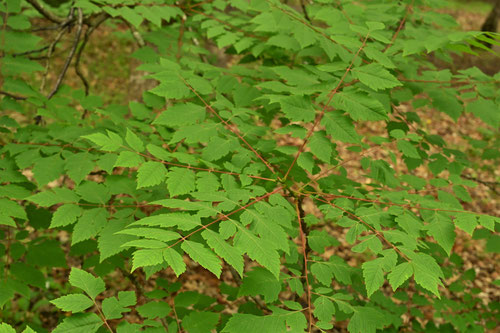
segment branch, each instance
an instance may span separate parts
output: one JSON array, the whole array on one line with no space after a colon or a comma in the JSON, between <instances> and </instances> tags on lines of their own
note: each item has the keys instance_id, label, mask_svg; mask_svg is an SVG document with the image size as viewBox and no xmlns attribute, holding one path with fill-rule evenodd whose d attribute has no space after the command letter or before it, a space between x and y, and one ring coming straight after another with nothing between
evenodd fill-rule
<instances>
[{"instance_id":1,"label":"branch","mask_svg":"<svg viewBox=\"0 0 500 333\"><path fill-rule=\"evenodd\" d=\"M50 99L57 92L60 86L61 85L65 75L74 55L80 39L82 29L83 21L83 16L81 8L77 8L78 14L78 19L77 24L78 22L77 30L74 43L72 48L67 58L62 71L61 72L53 89L46 98Z\"/></svg>"},{"instance_id":2,"label":"branch","mask_svg":"<svg viewBox=\"0 0 500 333\"><path fill-rule=\"evenodd\" d=\"M336 87L329 93L328 100L319 114L310 130L308 132L294 159L290 165L286 173L282 179L286 180L290 172L297 161L299 157L304 150L305 146L312 135L316 127L318 126L335 94L337 93L340 87L343 83L347 75L350 71L355 61L366 44L369 34L367 34L363 41L362 45L360 47L353 57L352 61L346 69L342 77Z\"/></svg>"},{"instance_id":3,"label":"branch","mask_svg":"<svg viewBox=\"0 0 500 333\"><path fill-rule=\"evenodd\" d=\"M274 169L269 162L260 155L238 132L235 125L225 120L215 111L213 107L208 104L200 95L184 78L179 75L179 77L183 82L202 102L208 110L212 113L224 124L226 128L234 134L266 165L266 167L274 174L276 173Z\"/></svg>"},{"instance_id":4,"label":"branch","mask_svg":"<svg viewBox=\"0 0 500 333\"><path fill-rule=\"evenodd\" d=\"M309 319L308 320L309 324L309 328L308 332L311 333L312 331L312 325L313 317L312 319L311 296L311 289L309 281L308 272L308 256L309 248L306 237L308 233L307 227L303 220L305 214L301 207L302 203L302 197L297 197L295 200L295 205L299 226L299 232L302 250L302 252L304 259L304 263L303 274L305 278L307 293L307 302Z\"/></svg>"},{"instance_id":5,"label":"branch","mask_svg":"<svg viewBox=\"0 0 500 333\"><path fill-rule=\"evenodd\" d=\"M22 96L18 96L2 90L0 90L0 95L4 95L16 100L25 100L29 97Z\"/></svg>"},{"instance_id":6,"label":"branch","mask_svg":"<svg viewBox=\"0 0 500 333\"><path fill-rule=\"evenodd\" d=\"M36 0L25 0L30 4L43 16L49 20L55 23L60 23L64 22L64 19L45 9L42 4L41 4Z\"/></svg>"},{"instance_id":7,"label":"branch","mask_svg":"<svg viewBox=\"0 0 500 333\"><path fill-rule=\"evenodd\" d=\"M74 67L75 67L75 71L78 76L84 85L86 97L89 93L89 84L82 71L81 72L80 64L81 56L86 45L91 35L99 25L103 23L109 16L104 13L100 13L101 17L97 18L95 23L89 26L86 31L83 41L78 50L76 55Z\"/></svg>"}]
</instances>

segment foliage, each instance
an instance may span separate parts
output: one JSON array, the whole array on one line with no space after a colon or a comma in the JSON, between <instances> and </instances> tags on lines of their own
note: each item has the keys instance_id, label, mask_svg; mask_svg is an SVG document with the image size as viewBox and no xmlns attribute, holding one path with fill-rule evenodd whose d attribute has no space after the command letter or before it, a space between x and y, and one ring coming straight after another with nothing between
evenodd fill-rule
<instances>
[{"instance_id":1,"label":"foliage","mask_svg":"<svg viewBox=\"0 0 500 333\"><path fill-rule=\"evenodd\" d=\"M35 1L7 0L1 3L2 21L1 99L0 204L2 279L0 283L1 331L47 332L138 332L325 332L346 326L349 332L405 331L482 331L499 326L499 302L482 303L470 283L475 277L474 269L464 270L464 260L453 250L458 230L485 241L485 251L498 253L499 218L466 210L473 199L467 189L477 186L469 171L498 164L499 74L489 76L476 68L454 71L436 68L426 55L450 62L453 54L490 52L481 42L497 43L493 34L460 31L452 18L434 10L445 1L404 0L280 2L276 0L228 1L118 0ZM118 105L106 102L114 92L96 92L81 65L92 35L108 23L120 32L125 25L140 47L130 56L142 62L138 68L157 85L140 93L142 98ZM482 121L475 138L467 137L473 148L452 147L438 134L434 134L419 116L435 109L457 124L465 118ZM201 276L217 284L218 297L203 294L191 280ZM74 71L83 83L78 88L63 84ZM64 56L56 72L51 63L61 51Z\"/></svg>"}]
</instances>

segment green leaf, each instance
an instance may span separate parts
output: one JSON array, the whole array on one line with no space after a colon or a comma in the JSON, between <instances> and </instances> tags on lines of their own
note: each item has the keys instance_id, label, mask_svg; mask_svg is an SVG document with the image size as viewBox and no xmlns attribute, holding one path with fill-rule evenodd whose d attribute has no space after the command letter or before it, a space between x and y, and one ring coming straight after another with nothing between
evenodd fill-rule
<instances>
[{"instance_id":1,"label":"green leaf","mask_svg":"<svg viewBox=\"0 0 500 333\"><path fill-rule=\"evenodd\" d=\"M177 226L181 230L190 230L201 225L201 221L199 216L195 216L187 213L170 213L168 214L162 214L146 217L134 222L130 224L131 226L140 225L151 226L170 227ZM182 202L186 203L185 201Z\"/></svg>"},{"instance_id":2,"label":"green leaf","mask_svg":"<svg viewBox=\"0 0 500 333\"><path fill-rule=\"evenodd\" d=\"M311 138L308 143L308 147L310 148L312 153L321 160L327 163L330 163L332 155L333 150L332 145L329 139L324 136L324 131L323 133L319 132L315 132Z\"/></svg>"},{"instance_id":3,"label":"green leaf","mask_svg":"<svg viewBox=\"0 0 500 333\"><path fill-rule=\"evenodd\" d=\"M178 278L182 273L184 273L186 269L186 265L184 262L183 258L178 252L171 248L168 248L163 251L163 257L164 259L172 269Z\"/></svg>"},{"instance_id":4,"label":"green leaf","mask_svg":"<svg viewBox=\"0 0 500 333\"><path fill-rule=\"evenodd\" d=\"M70 316L64 319L62 323L57 326L52 332L55 333L65 333L69 332L74 333L94 333L103 325L103 321L94 313L81 313Z\"/></svg>"},{"instance_id":5,"label":"green leaf","mask_svg":"<svg viewBox=\"0 0 500 333\"><path fill-rule=\"evenodd\" d=\"M375 90L383 90L388 88L392 88L402 85L391 73L378 64L370 64L359 67L352 69L353 76L361 81L362 83Z\"/></svg>"},{"instance_id":6,"label":"green leaf","mask_svg":"<svg viewBox=\"0 0 500 333\"><path fill-rule=\"evenodd\" d=\"M480 98L467 104L466 111L471 112L482 120L485 124L490 125L496 128L500 127L500 116L499 107L494 101Z\"/></svg>"},{"instance_id":7,"label":"green leaf","mask_svg":"<svg viewBox=\"0 0 500 333\"><path fill-rule=\"evenodd\" d=\"M36 161L32 170L34 175L34 177L37 182L39 187L41 187L58 178L63 174L64 166L64 162L58 154L45 158L41 158Z\"/></svg>"},{"instance_id":8,"label":"green leaf","mask_svg":"<svg viewBox=\"0 0 500 333\"><path fill-rule=\"evenodd\" d=\"M122 145L123 141L116 133L108 131L108 136L102 133L96 133L88 135L81 137L91 141L97 145L101 146L101 150L108 151L115 151L119 149Z\"/></svg>"},{"instance_id":9,"label":"green leaf","mask_svg":"<svg viewBox=\"0 0 500 333\"><path fill-rule=\"evenodd\" d=\"M94 302L88 297L82 294L71 294L69 295L63 296L51 301L50 302L60 309L64 311L69 311L74 313L83 311L94 305Z\"/></svg>"},{"instance_id":10,"label":"green leaf","mask_svg":"<svg viewBox=\"0 0 500 333\"><path fill-rule=\"evenodd\" d=\"M138 250L133 253L133 261L132 272L136 270L137 268L151 266L160 264L164 262L162 251L164 251L160 248L153 249L144 249Z\"/></svg>"},{"instance_id":11,"label":"green leaf","mask_svg":"<svg viewBox=\"0 0 500 333\"><path fill-rule=\"evenodd\" d=\"M387 325L386 322L387 321L383 314L373 308L369 307L354 306L354 313L350 320L347 328L350 333L376 333L377 329L383 329Z\"/></svg>"},{"instance_id":12,"label":"green leaf","mask_svg":"<svg viewBox=\"0 0 500 333\"><path fill-rule=\"evenodd\" d=\"M444 279L444 275L439 266L434 258L426 254L422 253L410 254L411 264L413 268L414 274L415 282L424 288L430 291L435 295L439 297L438 285L442 285L441 280L439 279Z\"/></svg>"},{"instance_id":13,"label":"green leaf","mask_svg":"<svg viewBox=\"0 0 500 333\"><path fill-rule=\"evenodd\" d=\"M105 290L105 285L103 281L100 277L95 277L91 274L83 270L73 267L70 272L69 281L72 286L79 288L86 292L92 300L96 300L94 298Z\"/></svg>"},{"instance_id":14,"label":"green leaf","mask_svg":"<svg viewBox=\"0 0 500 333\"><path fill-rule=\"evenodd\" d=\"M145 304L140 306L136 308L138 313L143 317L151 319L158 318L165 318L171 311L172 310L168 303L164 302L149 302Z\"/></svg>"},{"instance_id":15,"label":"green leaf","mask_svg":"<svg viewBox=\"0 0 500 333\"><path fill-rule=\"evenodd\" d=\"M328 262L319 262L311 264L311 271L314 276L322 283L327 286L330 285L334 276L336 280L346 285L352 284L350 274L350 268L345 262L342 258L335 256L331 256Z\"/></svg>"},{"instance_id":16,"label":"green leaf","mask_svg":"<svg viewBox=\"0 0 500 333\"><path fill-rule=\"evenodd\" d=\"M472 236L475 229L478 225L477 218L475 215L471 214L465 214L456 213L455 224L457 226L461 229L468 233Z\"/></svg>"},{"instance_id":17,"label":"green leaf","mask_svg":"<svg viewBox=\"0 0 500 333\"><path fill-rule=\"evenodd\" d=\"M193 333L206 333L211 332L215 329L218 322L219 322L220 314L211 312L198 312L192 311L182 319L182 325L184 329L188 332Z\"/></svg>"},{"instance_id":18,"label":"green leaf","mask_svg":"<svg viewBox=\"0 0 500 333\"><path fill-rule=\"evenodd\" d=\"M293 95L295 96L288 96L281 98L279 102L282 108L282 110L290 121L300 121L309 122L314 120L315 114L315 109L313 105L309 99L303 96Z\"/></svg>"},{"instance_id":19,"label":"green leaf","mask_svg":"<svg viewBox=\"0 0 500 333\"><path fill-rule=\"evenodd\" d=\"M319 296L314 302L314 316L320 320L320 321L329 322L333 319L333 315L335 314L335 308L333 302L328 298L323 296Z\"/></svg>"},{"instance_id":20,"label":"green leaf","mask_svg":"<svg viewBox=\"0 0 500 333\"><path fill-rule=\"evenodd\" d=\"M159 162L150 161L145 163L138 169L137 182L137 189L147 187L158 185L164 181L167 175L167 170L163 164Z\"/></svg>"},{"instance_id":21,"label":"green leaf","mask_svg":"<svg viewBox=\"0 0 500 333\"><path fill-rule=\"evenodd\" d=\"M91 238L96 236L107 224L107 219L109 214L107 210L103 208L93 208L95 209L85 210L82 215L78 220L73 230L72 239L72 245Z\"/></svg>"},{"instance_id":22,"label":"green leaf","mask_svg":"<svg viewBox=\"0 0 500 333\"><path fill-rule=\"evenodd\" d=\"M181 247L191 258L193 260L211 272L219 278L221 273L222 268L221 263L218 257L211 251L205 247L201 244L196 242L186 240L182 243Z\"/></svg>"},{"instance_id":23,"label":"green leaf","mask_svg":"<svg viewBox=\"0 0 500 333\"><path fill-rule=\"evenodd\" d=\"M58 208L54 214L53 214L51 222L50 227L53 228L70 225L77 221L78 217L80 217L83 211L81 207L77 205L71 204L64 204Z\"/></svg>"},{"instance_id":24,"label":"green leaf","mask_svg":"<svg viewBox=\"0 0 500 333\"><path fill-rule=\"evenodd\" d=\"M239 146L237 142L233 139L229 138L223 139L217 136L213 136L207 146L202 151L202 155L203 159L210 161L215 161L225 156L235 149Z\"/></svg>"},{"instance_id":25,"label":"green leaf","mask_svg":"<svg viewBox=\"0 0 500 333\"><path fill-rule=\"evenodd\" d=\"M382 104L377 99L361 93L355 92L340 92L335 94L332 100L332 105L337 109L346 110L353 120L367 120L374 121L387 119L387 113Z\"/></svg>"},{"instance_id":26,"label":"green leaf","mask_svg":"<svg viewBox=\"0 0 500 333\"><path fill-rule=\"evenodd\" d=\"M244 259L241 253L239 253L239 250L235 248L226 242L221 235L211 230L207 229L202 232L202 237L206 240L208 245L214 250L216 254L226 261L229 264L242 276L243 276Z\"/></svg>"},{"instance_id":27,"label":"green leaf","mask_svg":"<svg viewBox=\"0 0 500 333\"><path fill-rule=\"evenodd\" d=\"M121 151L113 167L137 167L143 163L144 161L143 157L142 157L136 153L129 151Z\"/></svg>"},{"instance_id":28,"label":"green leaf","mask_svg":"<svg viewBox=\"0 0 500 333\"><path fill-rule=\"evenodd\" d=\"M127 143L133 150L137 152L141 152L144 151L144 145L141 139L133 132L128 128L127 129L126 135L125 139Z\"/></svg>"},{"instance_id":29,"label":"green leaf","mask_svg":"<svg viewBox=\"0 0 500 333\"><path fill-rule=\"evenodd\" d=\"M75 183L77 185L83 181L86 177L94 168L95 164L90 158L91 156L87 153L78 153L66 158L64 168L67 174Z\"/></svg>"},{"instance_id":30,"label":"green leaf","mask_svg":"<svg viewBox=\"0 0 500 333\"><path fill-rule=\"evenodd\" d=\"M252 271L246 273L246 276L244 277L237 296L250 296L263 295L265 303L272 303L278 300L278 296L281 290L281 284L272 273L265 269L260 267L254 267Z\"/></svg>"},{"instance_id":31,"label":"green leaf","mask_svg":"<svg viewBox=\"0 0 500 333\"><path fill-rule=\"evenodd\" d=\"M204 121L207 112L204 107L191 103L179 103L181 104L176 104L170 107L165 111L160 114L152 123L154 125L164 125L170 127L189 125Z\"/></svg>"},{"instance_id":32,"label":"green leaf","mask_svg":"<svg viewBox=\"0 0 500 333\"><path fill-rule=\"evenodd\" d=\"M239 230L236 235L234 240L234 244L240 251L248 254L251 259L256 261L270 271L278 280L280 269L280 256L278 252L274 250L275 246L270 240L259 238L245 228L238 224L236 226Z\"/></svg>"},{"instance_id":33,"label":"green leaf","mask_svg":"<svg viewBox=\"0 0 500 333\"><path fill-rule=\"evenodd\" d=\"M394 291L413 275L413 268L410 262L405 262L398 265L389 273L387 277L390 284L393 290Z\"/></svg>"},{"instance_id":34,"label":"green leaf","mask_svg":"<svg viewBox=\"0 0 500 333\"><path fill-rule=\"evenodd\" d=\"M454 225L450 218L440 213L433 214L433 216L430 224L426 226L429 235L433 237L437 242L445 251L449 256L455 240L456 235L454 229Z\"/></svg>"},{"instance_id":35,"label":"green leaf","mask_svg":"<svg viewBox=\"0 0 500 333\"><path fill-rule=\"evenodd\" d=\"M107 298L103 300L102 305L102 310L106 319L117 319L122 318L122 312L129 312L132 310L127 308L127 306L131 306L136 304L136 299L135 292L131 291L125 292L118 292L118 300L114 297Z\"/></svg>"},{"instance_id":36,"label":"green leaf","mask_svg":"<svg viewBox=\"0 0 500 333\"><path fill-rule=\"evenodd\" d=\"M331 136L333 140L337 140L342 142L351 143L361 143L360 136L356 132L352 122L349 118L343 115L337 111L330 111L326 112L321 122L322 125L325 126L327 134Z\"/></svg>"},{"instance_id":37,"label":"green leaf","mask_svg":"<svg viewBox=\"0 0 500 333\"><path fill-rule=\"evenodd\" d=\"M11 326L6 323L0 323L0 333L16 333L15 329L11 327Z\"/></svg>"},{"instance_id":38,"label":"green leaf","mask_svg":"<svg viewBox=\"0 0 500 333\"><path fill-rule=\"evenodd\" d=\"M363 271L363 276L365 281L365 285L367 292L368 298L383 285L384 281L384 275L382 262L382 258L377 259L363 263L362 267Z\"/></svg>"},{"instance_id":39,"label":"green leaf","mask_svg":"<svg viewBox=\"0 0 500 333\"><path fill-rule=\"evenodd\" d=\"M189 193L195 190L195 175L193 171L185 168L172 168L168 174L166 183L171 197L172 197Z\"/></svg>"}]
</instances>

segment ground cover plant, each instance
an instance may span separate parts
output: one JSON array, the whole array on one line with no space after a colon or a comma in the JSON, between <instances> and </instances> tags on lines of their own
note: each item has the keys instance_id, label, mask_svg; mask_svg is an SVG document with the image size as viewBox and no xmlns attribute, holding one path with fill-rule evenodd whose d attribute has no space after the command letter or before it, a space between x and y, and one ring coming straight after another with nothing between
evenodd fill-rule
<instances>
[{"instance_id":1,"label":"ground cover plant","mask_svg":"<svg viewBox=\"0 0 500 333\"><path fill-rule=\"evenodd\" d=\"M498 258L500 217L469 209L477 198L469 192L480 184L495 193L495 183L476 176L480 171L498 177L500 108L499 74L487 74L475 67L457 70L437 68L431 58L446 63L461 54L493 53L498 41L494 33L461 31L451 16L437 12L447 2L432 0L315 1L237 0L233 1L7 0L0 3L1 20L0 217L1 231L0 332L49 332L331 332L345 330L352 332L479 332L492 331L499 326L500 301L481 298L483 290L472 287L477 271L467 266L467 248L457 252L457 235L477 240L482 258ZM114 31L116 39L130 37L138 46L132 54L123 56L114 46L104 51L117 62L100 64L87 51L102 27ZM120 72L123 61L137 61L144 89L124 93L124 87L103 88L95 81L106 77L90 68ZM468 146L453 146L434 128L453 123L444 130L458 134L465 119L476 125L463 136ZM494 272L487 286L497 293L500 281ZM435 112L430 125L421 115Z\"/></svg>"}]
</instances>

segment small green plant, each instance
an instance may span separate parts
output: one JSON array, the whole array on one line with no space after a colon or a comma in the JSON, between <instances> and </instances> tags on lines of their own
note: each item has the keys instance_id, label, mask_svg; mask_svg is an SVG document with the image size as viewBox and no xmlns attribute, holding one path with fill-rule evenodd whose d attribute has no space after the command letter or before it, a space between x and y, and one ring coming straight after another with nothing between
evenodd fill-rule
<instances>
[{"instance_id":1,"label":"small green plant","mask_svg":"<svg viewBox=\"0 0 500 333\"><path fill-rule=\"evenodd\" d=\"M427 53L448 62L453 54L493 52L482 43L498 44L495 34L460 31L452 17L433 11L446 1L409 0L399 1L261 1L85 0L67 1L7 0L2 2L0 134L0 218L1 230L0 332L77 332L327 332L346 329L351 333L385 331L438 332L483 332L499 326L499 301L483 302L472 284L476 273L454 248L457 231L485 241L484 256L498 252L500 218L466 209L476 199L467 191L480 181L471 170L493 173L500 157L497 132L500 124L498 74L491 76L474 67L456 72L437 68L426 57ZM80 61L96 33L109 22L122 33L125 27L140 47L129 56L142 62L137 69L156 84L140 93L140 98L117 104L104 103L123 91L100 92L93 89L93 73L85 71ZM457 131L462 119L474 119L482 126L463 135L471 147L452 147L421 118L433 108L457 125L447 129ZM215 285L216 293L206 294L192 281L203 278ZM63 83L73 75L82 83L74 89ZM499 288L497 279L488 288Z\"/></svg>"}]
</instances>

